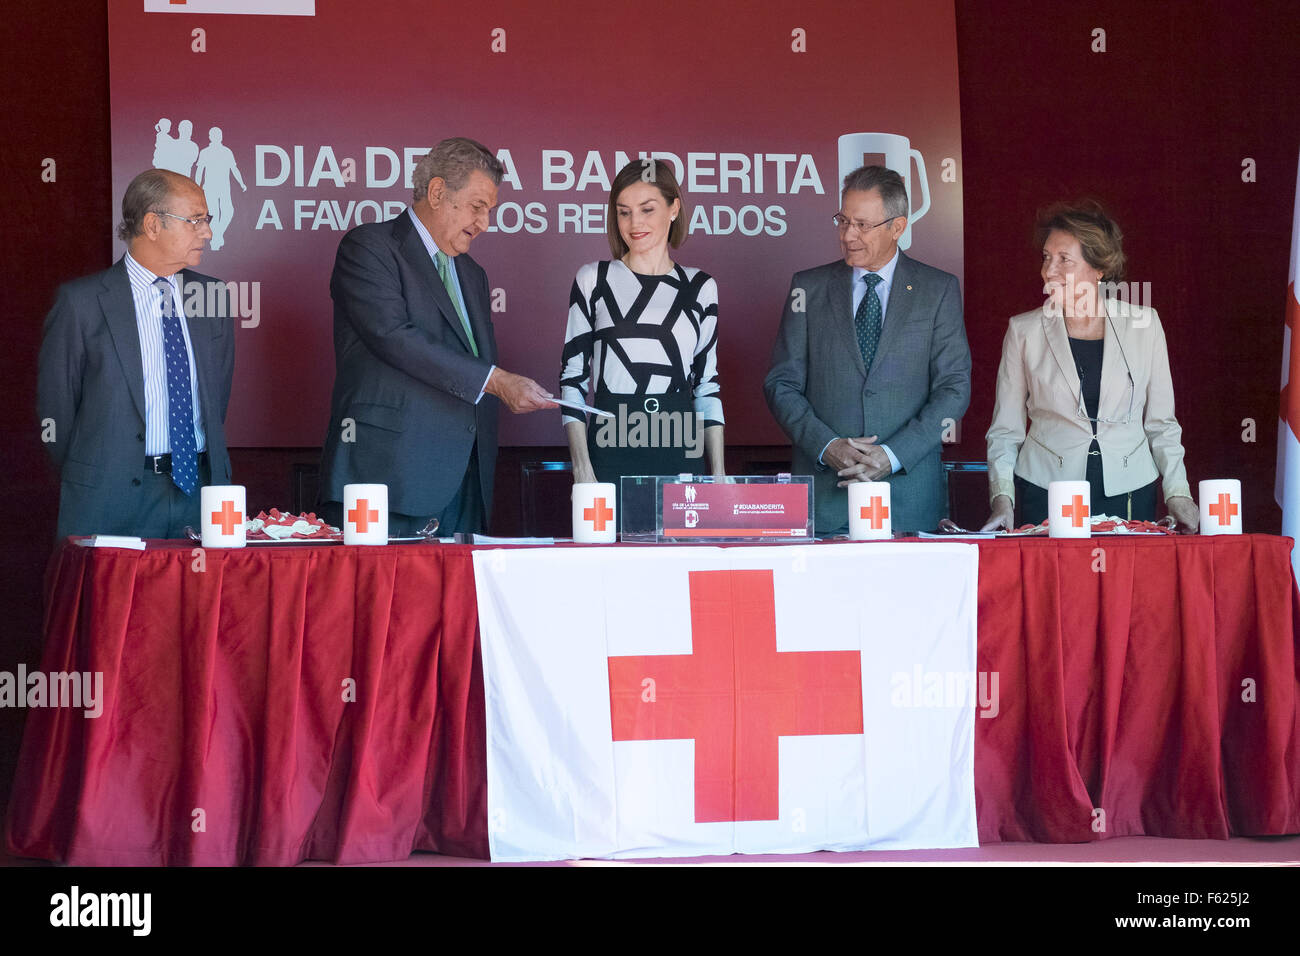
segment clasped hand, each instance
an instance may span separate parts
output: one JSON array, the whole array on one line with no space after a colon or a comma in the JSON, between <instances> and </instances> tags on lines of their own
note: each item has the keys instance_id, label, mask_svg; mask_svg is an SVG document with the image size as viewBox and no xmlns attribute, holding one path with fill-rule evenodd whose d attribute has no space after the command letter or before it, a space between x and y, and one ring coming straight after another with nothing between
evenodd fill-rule
<instances>
[{"instance_id":1,"label":"clasped hand","mask_svg":"<svg viewBox=\"0 0 1300 956\"><path fill-rule=\"evenodd\" d=\"M838 482L838 487L846 487L855 482L881 480L892 474L892 467L887 454L877 443L878 435L858 438L839 438L832 441L822 456L825 464L835 469L842 480Z\"/></svg>"}]
</instances>

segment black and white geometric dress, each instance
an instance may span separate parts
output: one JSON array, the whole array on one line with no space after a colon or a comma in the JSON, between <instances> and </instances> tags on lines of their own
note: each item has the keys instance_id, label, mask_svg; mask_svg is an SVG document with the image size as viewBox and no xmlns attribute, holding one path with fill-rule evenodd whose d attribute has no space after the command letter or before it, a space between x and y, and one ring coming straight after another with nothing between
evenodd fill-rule
<instances>
[{"instance_id":1,"label":"black and white geometric dress","mask_svg":"<svg viewBox=\"0 0 1300 956\"><path fill-rule=\"evenodd\" d=\"M713 278L698 269L676 265L668 275L637 274L620 260L588 263L578 271L571 292L560 382L564 399L587 402L617 415L622 404L626 410L693 413L702 427L724 424L717 369L717 287ZM681 449L612 449L595 445L596 421L588 426L588 443L599 480L615 480L621 474L677 474L683 471L708 472L707 462L681 455ZM583 421L579 415L565 409L562 421Z\"/></svg>"}]
</instances>

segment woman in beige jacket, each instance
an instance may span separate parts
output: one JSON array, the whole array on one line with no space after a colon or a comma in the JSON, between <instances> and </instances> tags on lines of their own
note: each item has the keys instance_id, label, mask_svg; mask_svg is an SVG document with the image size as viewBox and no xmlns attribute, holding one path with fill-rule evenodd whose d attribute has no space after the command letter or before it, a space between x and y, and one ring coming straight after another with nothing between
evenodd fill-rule
<instances>
[{"instance_id":1,"label":"woman in beige jacket","mask_svg":"<svg viewBox=\"0 0 1300 956\"><path fill-rule=\"evenodd\" d=\"M1057 205L1040 217L1037 230L1043 253L1041 273L1048 298L1041 308L1012 317L1003 344L992 423L987 435L991 515L983 530L1014 529L1013 509L1018 497L1022 523L1040 523L1047 515L1047 486L1051 481L1087 479L1091 485L1091 513L1154 521L1156 478L1161 480L1170 525L1194 533L1200 520L1185 473L1180 427L1176 419L1166 343L1156 310L1106 294L1123 281L1125 262L1120 228L1094 203L1073 206Z\"/></svg>"}]
</instances>

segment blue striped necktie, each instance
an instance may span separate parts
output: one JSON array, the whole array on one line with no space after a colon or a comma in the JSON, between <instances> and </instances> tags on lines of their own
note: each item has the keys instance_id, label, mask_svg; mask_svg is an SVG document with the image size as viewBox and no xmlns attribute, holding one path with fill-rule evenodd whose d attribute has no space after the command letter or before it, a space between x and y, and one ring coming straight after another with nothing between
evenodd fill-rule
<instances>
[{"instance_id":1,"label":"blue striped necktie","mask_svg":"<svg viewBox=\"0 0 1300 956\"><path fill-rule=\"evenodd\" d=\"M171 452L171 473L174 484L188 496L193 495L197 487L198 478L189 356L179 318L176 314L172 286L167 278L159 277L154 281L161 294L163 345L165 354Z\"/></svg>"}]
</instances>

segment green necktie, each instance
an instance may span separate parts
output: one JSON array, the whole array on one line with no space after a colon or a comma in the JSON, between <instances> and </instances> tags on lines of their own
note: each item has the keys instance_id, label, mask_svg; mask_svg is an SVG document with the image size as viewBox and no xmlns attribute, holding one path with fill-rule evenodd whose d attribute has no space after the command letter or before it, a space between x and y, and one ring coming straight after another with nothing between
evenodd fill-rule
<instances>
[{"instance_id":1,"label":"green necktie","mask_svg":"<svg viewBox=\"0 0 1300 956\"><path fill-rule=\"evenodd\" d=\"M451 278L445 256L440 250L435 257L437 271L462 323L473 355L477 357L479 353L477 346L454 282Z\"/></svg>"},{"instance_id":2,"label":"green necktie","mask_svg":"<svg viewBox=\"0 0 1300 956\"><path fill-rule=\"evenodd\" d=\"M867 273L863 278L867 286L867 290L860 303L855 315L855 332L866 370L869 372L879 343L882 329L882 307L875 288L883 279L875 273Z\"/></svg>"}]
</instances>

